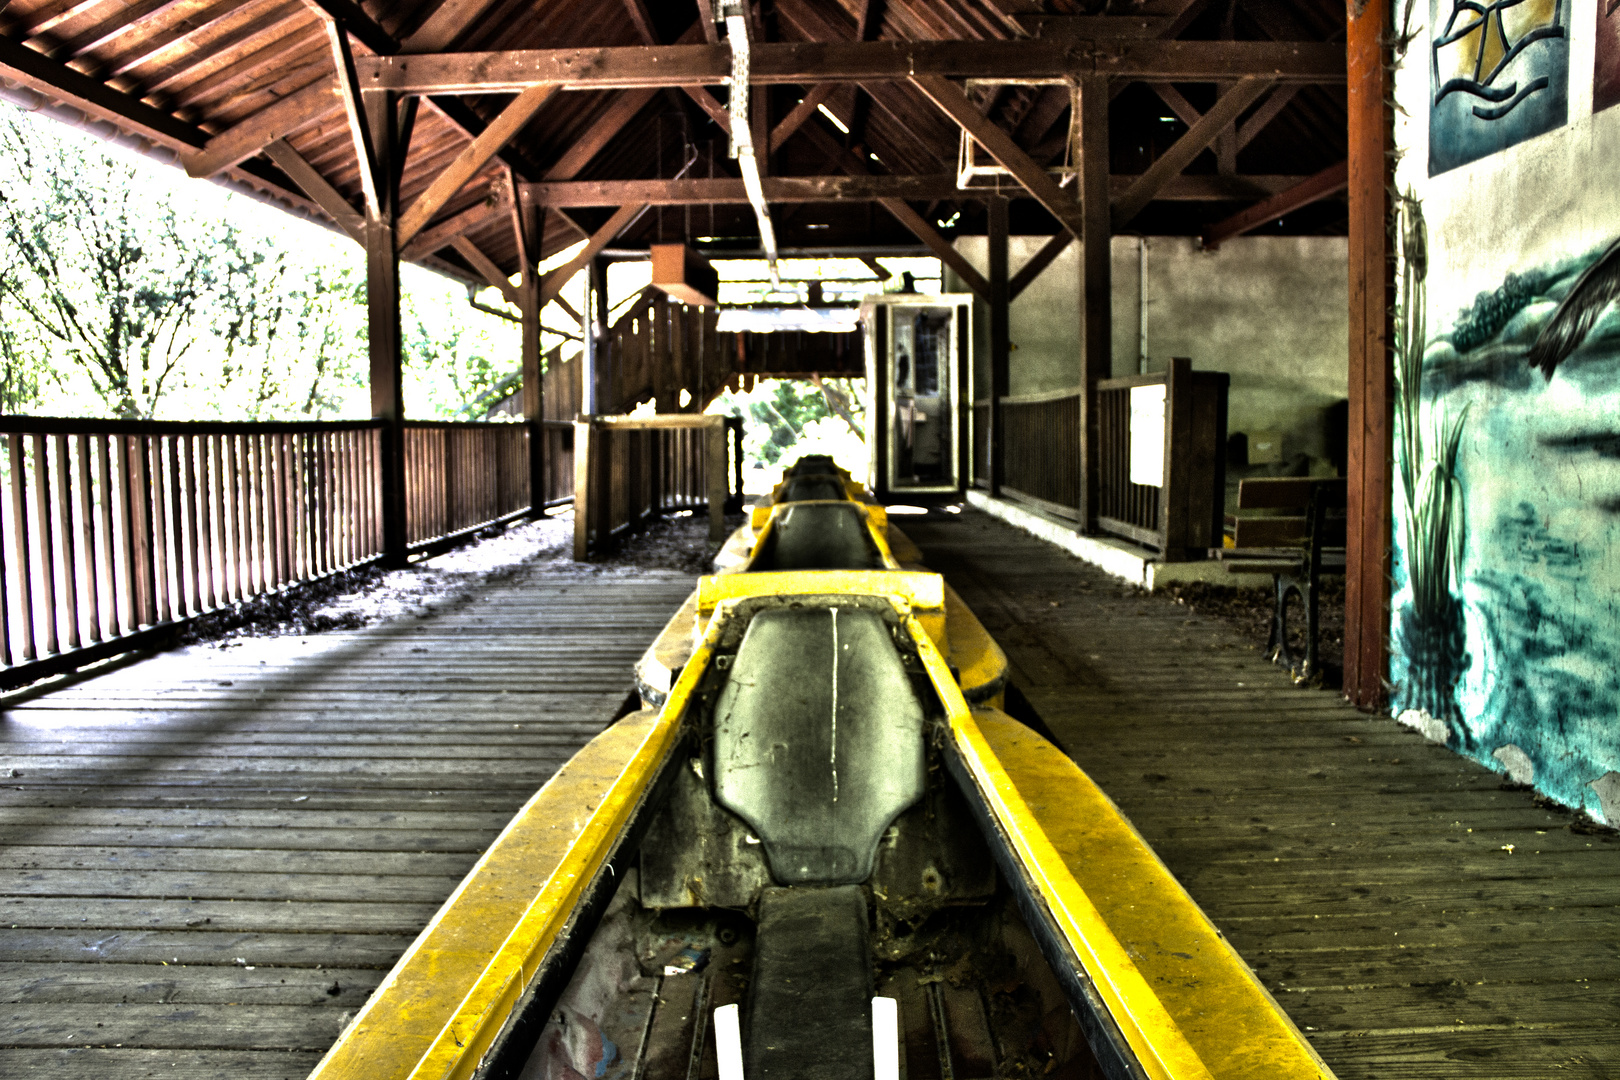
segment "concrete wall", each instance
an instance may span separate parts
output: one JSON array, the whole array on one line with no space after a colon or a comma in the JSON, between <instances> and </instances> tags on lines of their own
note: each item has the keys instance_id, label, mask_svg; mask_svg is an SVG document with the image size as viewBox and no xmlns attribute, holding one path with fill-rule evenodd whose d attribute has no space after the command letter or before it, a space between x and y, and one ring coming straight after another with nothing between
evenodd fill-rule
<instances>
[{"instance_id":1,"label":"concrete wall","mask_svg":"<svg viewBox=\"0 0 1620 1080\"><path fill-rule=\"evenodd\" d=\"M1429 45L1451 10L1432 11L1397 73L1397 187L1417 198L1427 223L1427 327L1412 333L1425 347L1414 397L1419 409L1411 454L1397 427L1397 464L1449 492L1460 527L1450 543L1405 510L1404 484L1397 478L1391 676L1393 711L1449 746L1614 825L1620 822L1620 453L1620 317L1606 292L1584 288L1581 274L1598 263L1620 263L1610 246L1620 233L1620 107L1593 112L1594 61L1599 49L1620 50L1620 12L1601 16L1597 0L1559 6L1560 32L1530 45L1496 80L1528 87L1530 69L1551 75L1547 91L1568 101L1534 126L1543 133L1497 140L1514 144L1452 168L1452 150L1436 155L1445 170L1430 176L1430 141L1453 148L1482 140L1458 126L1477 123L1464 109L1431 115ZM1573 349L1545 365L1531 363L1530 354L1545 330L1550 343L1583 305L1594 315L1589 330L1567 335ZM1441 430L1460 430L1456 459L1449 462ZM1449 550L1455 574L1440 560L1412 556Z\"/></svg>"},{"instance_id":2,"label":"concrete wall","mask_svg":"<svg viewBox=\"0 0 1620 1080\"><path fill-rule=\"evenodd\" d=\"M1201 251L1195 237L1116 237L1113 241L1113 374L1135 374L1141 364L1142 248L1146 249L1147 371L1162 371L1172 356L1191 356L1196 369L1226 371L1232 376L1229 430L1280 434L1284 456L1302 452L1324 459L1323 409L1346 396L1348 323L1346 240L1339 237L1245 237L1226 242L1218 251ZM1078 386L1078 245L1071 245L1012 303L1010 391L1013 396ZM1046 241L1045 237L1012 237L1009 243L1012 273ZM987 270L985 237L964 237L956 246L978 269ZM947 269L946 289L966 291ZM981 334L981 379L987 335Z\"/></svg>"}]
</instances>

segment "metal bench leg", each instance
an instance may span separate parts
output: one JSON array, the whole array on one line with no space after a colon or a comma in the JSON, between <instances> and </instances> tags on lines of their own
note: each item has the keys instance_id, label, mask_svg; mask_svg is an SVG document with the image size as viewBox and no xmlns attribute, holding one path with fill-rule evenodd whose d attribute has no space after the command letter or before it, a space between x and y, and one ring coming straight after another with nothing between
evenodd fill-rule
<instances>
[{"instance_id":1,"label":"metal bench leg","mask_svg":"<svg viewBox=\"0 0 1620 1080\"><path fill-rule=\"evenodd\" d=\"M1267 648L1268 659L1293 669L1293 659L1289 648L1287 616L1288 598L1290 591L1297 591L1297 584L1293 579L1281 574L1274 574L1275 604L1271 630Z\"/></svg>"},{"instance_id":2,"label":"metal bench leg","mask_svg":"<svg viewBox=\"0 0 1620 1080\"><path fill-rule=\"evenodd\" d=\"M1302 587L1301 599L1306 612L1306 653L1302 676L1307 680L1319 678L1318 636L1319 616L1316 582L1310 581Z\"/></svg>"}]
</instances>

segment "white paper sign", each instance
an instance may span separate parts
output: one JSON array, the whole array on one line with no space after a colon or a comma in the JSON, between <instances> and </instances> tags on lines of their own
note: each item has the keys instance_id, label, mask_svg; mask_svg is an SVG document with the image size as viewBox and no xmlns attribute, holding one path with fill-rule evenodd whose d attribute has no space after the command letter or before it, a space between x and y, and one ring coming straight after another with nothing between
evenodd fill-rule
<instances>
[{"instance_id":1,"label":"white paper sign","mask_svg":"<svg viewBox=\"0 0 1620 1080\"><path fill-rule=\"evenodd\" d=\"M1164 384L1131 387L1130 393L1129 447L1130 481L1135 484L1156 487L1162 486L1165 472L1164 452L1166 389Z\"/></svg>"}]
</instances>

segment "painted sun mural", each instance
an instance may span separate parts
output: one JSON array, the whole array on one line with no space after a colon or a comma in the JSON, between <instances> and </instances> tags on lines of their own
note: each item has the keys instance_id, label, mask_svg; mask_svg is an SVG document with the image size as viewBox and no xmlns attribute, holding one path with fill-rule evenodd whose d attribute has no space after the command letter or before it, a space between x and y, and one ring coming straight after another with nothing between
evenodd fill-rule
<instances>
[{"instance_id":1,"label":"painted sun mural","mask_svg":"<svg viewBox=\"0 0 1620 1080\"><path fill-rule=\"evenodd\" d=\"M1431 0L1431 105L1429 173L1434 176L1563 125L1567 121L1568 79L1568 0Z\"/></svg>"}]
</instances>

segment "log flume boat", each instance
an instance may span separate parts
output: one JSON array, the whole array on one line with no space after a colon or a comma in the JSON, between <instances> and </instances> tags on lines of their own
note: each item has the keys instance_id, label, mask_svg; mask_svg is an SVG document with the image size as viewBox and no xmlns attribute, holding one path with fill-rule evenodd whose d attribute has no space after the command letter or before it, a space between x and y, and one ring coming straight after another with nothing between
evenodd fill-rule
<instances>
[{"instance_id":1,"label":"log flume boat","mask_svg":"<svg viewBox=\"0 0 1620 1080\"><path fill-rule=\"evenodd\" d=\"M585 1080L985 1080L993 1077L1132 1080L1331 1078L1331 1073L1252 973L1107 797L1057 748L1008 682L1006 657L970 611L866 492L827 458L802 458L757 507L636 668L641 709L628 708L525 805L311 1074L318 1080L481 1078Z\"/></svg>"}]
</instances>

